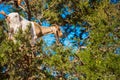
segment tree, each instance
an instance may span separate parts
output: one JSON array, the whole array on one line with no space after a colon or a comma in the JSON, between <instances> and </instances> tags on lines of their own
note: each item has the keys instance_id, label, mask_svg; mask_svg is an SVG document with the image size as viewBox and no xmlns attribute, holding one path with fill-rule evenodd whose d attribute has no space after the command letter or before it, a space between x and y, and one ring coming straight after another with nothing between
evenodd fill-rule
<instances>
[{"instance_id":1,"label":"tree","mask_svg":"<svg viewBox=\"0 0 120 80\"><path fill-rule=\"evenodd\" d=\"M61 0L33 0L30 2L29 0L29 8L31 16L36 18L39 20L47 20L51 22L49 23L56 23L61 25L65 25L66 23L73 24L73 25L80 24L85 27L88 32L89 30L89 38L85 39L87 45L87 49L79 49L75 52L72 52L72 48L64 48L64 46L59 46L55 45L55 44L47 48L43 48L46 44L42 40L38 42L35 46L31 46L30 44L30 40L31 36L29 34L29 29L24 35L21 31L14 37L17 37L18 41L15 45L12 41L7 40L7 36L4 32L1 26L0 31L0 68L1 72L0 74L4 77L1 79L6 78L18 80L19 79L27 80L42 79L40 80L47 79L58 80L60 79L65 80L65 79L69 80L73 80L73 79L77 80L81 79L82 80L99 80L103 79L104 80L108 79L113 80L118 80L120 75L120 55L114 53L119 53L119 47L120 43L119 36L120 22L119 24L120 19L119 14L120 16L120 3L115 4L111 4L108 0L91 0L87 1L83 0L84 1L78 0L65 0L67 1ZM27 6L26 9L28 9Z\"/></svg>"}]
</instances>

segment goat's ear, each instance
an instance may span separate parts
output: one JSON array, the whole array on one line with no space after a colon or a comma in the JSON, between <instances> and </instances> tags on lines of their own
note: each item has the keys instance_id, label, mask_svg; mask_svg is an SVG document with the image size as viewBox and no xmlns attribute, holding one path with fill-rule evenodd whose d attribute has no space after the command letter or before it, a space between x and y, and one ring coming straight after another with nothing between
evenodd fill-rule
<instances>
[{"instance_id":1,"label":"goat's ear","mask_svg":"<svg viewBox=\"0 0 120 80\"><path fill-rule=\"evenodd\" d=\"M1 11L0 14L5 15L3 16L7 17L7 14L3 11Z\"/></svg>"}]
</instances>

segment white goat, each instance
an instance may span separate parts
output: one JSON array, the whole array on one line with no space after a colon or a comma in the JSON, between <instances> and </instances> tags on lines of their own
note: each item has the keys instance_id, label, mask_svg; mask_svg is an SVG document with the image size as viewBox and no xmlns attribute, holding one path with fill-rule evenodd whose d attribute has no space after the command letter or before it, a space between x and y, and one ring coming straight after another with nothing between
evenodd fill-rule
<instances>
[{"instance_id":1,"label":"white goat","mask_svg":"<svg viewBox=\"0 0 120 80\"><path fill-rule=\"evenodd\" d=\"M43 27L38 24L35 22L29 21L24 18L17 13L18 12L13 12L7 15L5 14L6 13L2 11L1 13L0 11L1 15L2 13L5 17L6 15L6 21L10 28L9 33L9 39L13 39L12 40L14 39L13 35L17 33L19 31L20 27L24 33L25 31L28 27L28 25L32 24L31 25L31 30L30 28L31 32L33 41L34 43L36 39L46 34L53 33L51 34L55 34L56 40L57 45L59 42L59 37L61 37L63 35L61 31L60 30L60 29L58 25L56 25L49 27L45 28L47 27Z\"/></svg>"}]
</instances>

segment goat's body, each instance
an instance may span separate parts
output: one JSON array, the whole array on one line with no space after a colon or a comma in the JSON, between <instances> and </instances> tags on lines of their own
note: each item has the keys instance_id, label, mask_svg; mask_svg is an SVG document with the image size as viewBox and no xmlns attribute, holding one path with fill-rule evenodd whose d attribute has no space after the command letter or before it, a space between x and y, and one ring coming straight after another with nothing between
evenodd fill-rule
<instances>
[{"instance_id":1,"label":"goat's body","mask_svg":"<svg viewBox=\"0 0 120 80\"><path fill-rule=\"evenodd\" d=\"M24 18L17 13L11 13L8 15L9 19L7 20L8 26L9 24L11 31L10 29L10 33L16 34L19 30L21 28L24 33L27 28L28 30L28 26L31 26L31 30L30 28L31 32L33 41L34 41L38 38L46 34L55 34L56 39L56 43L59 43L59 37L63 36L62 35L62 31L61 33L60 28L56 25L49 27L45 27L41 26L35 22L29 21Z\"/></svg>"},{"instance_id":2,"label":"goat's body","mask_svg":"<svg viewBox=\"0 0 120 80\"><path fill-rule=\"evenodd\" d=\"M30 24L31 26L31 22L27 20L22 17L20 18L22 18L21 23L21 27L24 32L28 27Z\"/></svg>"},{"instance_id":3,"label":"goat's body","mask_svg":"<svg viewBox=\"0 0 120 80\"><path fill-rule=\"evenodd\" d=\"M42 31L42 34L52 34L56 31L55 27L41 27Z\"/></svg>"}]
</instances>

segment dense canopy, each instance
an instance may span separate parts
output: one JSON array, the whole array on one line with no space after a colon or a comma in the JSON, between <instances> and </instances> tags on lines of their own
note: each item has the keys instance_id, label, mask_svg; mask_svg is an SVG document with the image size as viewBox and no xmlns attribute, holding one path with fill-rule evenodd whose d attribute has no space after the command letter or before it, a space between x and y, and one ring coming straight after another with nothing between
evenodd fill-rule
<instances>
[{"instance_id":1,"label":"dense canopy","mask_svg":"<svg viewBox=\"0 0 120 80\"><path fill-rule=\"evenodd\" d=\"M13 80L70 80L116 80L120 79L120 22L120 0L19 0L22 2L19 4L16 3L17 0L0 0L0 12L2 10L8 14L12 12L17 12L21 15L28 20L36 22L40 25L46 27L50 27L53 23L59 25L62 32L64 34L60 40L61 45L56 45L56 40L53 34L49 34L44 36L40 38L35 46L31 46L30 41L30 36L29 31L24 34L20 31L15 37L17 41L16 45L12 40L8 40L8 33L9 27L6 22L4 16L0 13L0 80L8 79ZM81 48L86 47L88 48Z\"/></svg>"}]
</instances>

